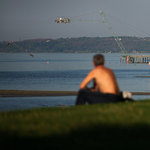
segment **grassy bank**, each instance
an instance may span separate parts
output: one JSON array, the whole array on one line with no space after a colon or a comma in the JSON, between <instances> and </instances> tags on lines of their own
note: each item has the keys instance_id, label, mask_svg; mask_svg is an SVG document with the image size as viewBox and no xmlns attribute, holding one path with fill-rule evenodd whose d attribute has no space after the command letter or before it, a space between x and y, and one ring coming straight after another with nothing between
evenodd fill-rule
<instances>
[{"instance_id":1,"label":"grassy bank","mask_svg":"<svg viewBox=\"0 0 150 150\"><path fill-rule=\"evenodd\" d=\"M121 150L132 149L147 149L148 147L150 132L150 101L138 101L134 102L106 104L88 105L67 107L51 108L44 108L24 110L13 111L3 112L0 113L0 138L1 148L6 149L26 149L24 150L33 149L67 149L71 150L96 149L117 149Z\"/></svg>"}]
</instances>

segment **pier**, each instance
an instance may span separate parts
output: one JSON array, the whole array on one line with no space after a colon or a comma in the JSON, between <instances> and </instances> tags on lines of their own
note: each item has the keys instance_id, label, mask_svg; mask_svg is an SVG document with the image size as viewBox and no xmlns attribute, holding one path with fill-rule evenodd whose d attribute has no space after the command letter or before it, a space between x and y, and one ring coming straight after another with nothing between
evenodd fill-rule
<instances>
[{"instance_id":1,"label":"pier","mask_svg":"<svg viewBox=\"0 0 150 150\"><path fill-rule=\"evenodd\" d=\"M149 63L150 61L150 55L121 55L120 60L120 62L127 63L141 63L139 64Z\"/></svg>"}]
</instances>

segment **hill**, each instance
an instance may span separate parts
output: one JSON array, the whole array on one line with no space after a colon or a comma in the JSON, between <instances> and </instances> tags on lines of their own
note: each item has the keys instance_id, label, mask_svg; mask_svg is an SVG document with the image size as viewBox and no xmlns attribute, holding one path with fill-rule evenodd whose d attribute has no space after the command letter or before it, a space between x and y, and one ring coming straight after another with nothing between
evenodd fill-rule
<instances>
[{"instance_id":1,"label":"hill","mask_svg":"<svg viewBox=\"0 0 150 150\"><path fill-rule=\"evenodd\" d=\"M0 42L0 52L11 53L9 52L16 53L16 52L23 53L27 53L25 52L32 53L37 52L56 53L93 53L91 52L98 53L107 53L111 51L113 53L122 53L116 42L113 37L101 37L103 38L97 37L81 37L77 38L69 38L49 39L36 39L20 41L13 41L5 42L7 41ZM119 37L123 45L128 53L135 52L135 51L141 53L149 53L150 51L150 39L149 37L143 38L133 37L129 37L123 36L125 37ZM10 43L10 46L7 44Z\"/></svg>"}]
</instances>

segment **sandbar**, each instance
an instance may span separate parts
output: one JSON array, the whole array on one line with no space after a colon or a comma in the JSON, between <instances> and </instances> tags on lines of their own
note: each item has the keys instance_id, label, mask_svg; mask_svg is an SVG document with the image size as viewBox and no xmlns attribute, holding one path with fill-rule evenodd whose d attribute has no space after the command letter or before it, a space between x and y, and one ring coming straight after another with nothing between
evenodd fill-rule
<instances>
[{"instance_id":1,"label":"sandbar","mask_svg":"<svg viewBox=\"0 0 150 150\"><path fill-rule=\"evenodd\" d=\"M35 96L33 97L40 96L75 96L77 95L77 91L40 91L24 90L0 90L0 96L3 97L30 97ZM131 92L133 96L134 95L150 95L150 92Z\"/></svg>"},{"instance_id":2,"label":"sandbar","mask_svg":"<svg viewBox=\"0 0 150 150\"><path fill-rule=\"evenodd\" d=\"M24 90L0 90L0 96L5 97L14 97L12 96L17 97L23 97L27 96L25 97L36 96L73 96L77 95L77 91L40 91Z\"/></svg>"},{"instance_id":3,"label":"sandbar","mask_svg":"<svg viewBox=\"0 0 150 150\"><path fill-rule=\"evenodd\" d=\"M148 78L150 78L150 76L134 76L137 77Z\"/></svg>"}]
</instances>

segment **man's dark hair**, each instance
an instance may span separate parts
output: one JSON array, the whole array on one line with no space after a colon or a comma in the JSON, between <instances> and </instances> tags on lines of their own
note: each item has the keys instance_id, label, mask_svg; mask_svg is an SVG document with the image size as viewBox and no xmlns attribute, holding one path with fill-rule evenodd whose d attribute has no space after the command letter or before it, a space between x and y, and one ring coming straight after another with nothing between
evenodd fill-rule
<instances>
[{"instance_id":1,"label":"man's dark hair","mask_svg":"<svg viewBox=\"0 0 150 150\"><path fill-rule=\"evenodd\" d=\"M96 66L100 65L104 65L104 56L100 54L98 54L93 57L93 61L95 65Z\"/></svg>"}]
</instances>

